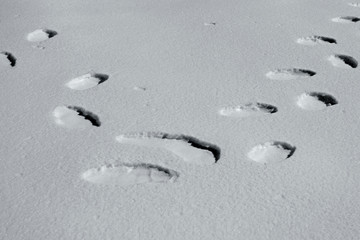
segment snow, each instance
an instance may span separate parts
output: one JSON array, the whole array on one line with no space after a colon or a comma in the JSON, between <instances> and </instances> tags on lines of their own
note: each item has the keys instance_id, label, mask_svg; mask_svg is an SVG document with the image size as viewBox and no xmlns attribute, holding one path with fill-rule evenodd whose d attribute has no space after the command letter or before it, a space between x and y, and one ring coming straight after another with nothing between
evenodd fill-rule
<instances>
[{"instance_id":1,"label":"snow","mask_svg":"<svg viewBox=\"0 0 360 240\"><path fill-rule=\"evenodd\" d=\"M356 68L358 66L358 62L353 57L345 55L337 54L333 54L335 55L331 55L328 59L333 66L346 69Z\"/></svg>"},{"instance_id":2,"label":"snow","mask_svg":"<svg viewBox=\"0 0 360 240\"><path fill-rule=\"evenodd\" d=\"M137 165L125 164L118 166L107 166L105 165L99 168L95 168L87 170L82 174L82 178L85 180L96 184L109 185L127 186L128 185L150 183L152 182L155 183L174 182L178 176L177 172L170 170L165 170L161 168L155 166L147 165Z\"/></svg>"},{"instance_id":3,"label":"snow","mask_svg":"<svg viewBox=\"0 0 360 240\"><path fill-rule=\"evenodd\" d=\"M329 106L331 106L337 104L337 100L332 96L328 94L324 93L312 92L309 93L307 92L300 95L297 101L297 105L301 108L305 110L315 111L318 110L322 110Z\"/></svg>"},{"instance_id":4,"label":"snow","mask_svg":"<svg viewBox=\"0 0 360 240\"><path fill-rule=\"evenodd\" d=\"M359 9L349 5L349 1L281 0L226 0L166 0L42 1L38 0L20 1L2 0L0 11L0 28L1 114L0 129L3 139L0 146L2 171L0 175L0 239L72 239L76 240L121 239L125 240L240 239L254 240L323 239L358 239L360 235L360 164L358 144L360 140L359 68L352 67L360 58ZM223 107L233 109L236 116L246 103L261 103L275 105L278 111L270 115L259 111L248 117L224 116L218 113ZM324 93L337 99L335 105L324 104L320 95L306 95L305 103L321 110L309 111L299 106L298 99L305 93ZM299 44L296 40L310 36L324 36L335 39L338 44L320 43L311 46ZM109 78L101 83L95 79L84 77L74 88L69 88L68 83L78 77L93 73L106 74ZM116 138L145 132L166 133L167 138L160 134L145 138ZM28 33L38 32L37 42L28 41ZM51 37L40 29L56 31L57 35ZM331 20L340 16L356 17L339 19L345 25ZM288 144L297 148L289 158ZM196 159L205 161L195 165Z\"/></svg>"},{"instance_id":5,"label":"snow","mask_svg":"<svg viewBox=\"0 0 360 240\"><path fill-rule=\"evenodd\" d=\"M275 141L277 142L271 141L273 142L267 142L263 144L260 144L252 148L250 152L248 152L247 156L252 160L261 163L276 163L284 160L288 158L292 155L296 148L290 145L291 144Z\"/></svg>"},{"instance_id":6,"label":"snow","mask_svg":"<svg viewBox=\"0 0 360 240\"><path fill-rule=\"evenodd\" d=\"M91 73L87 73L87 74L79 76L69 81L69 82L65 85L71 89L76 90L84 90L92 88L105 81L109 78L109 76L105 74Z\"/></svg>"},{"instance_id":7,"label":"snow","mask_svg":"<svg viewBox=\"0 0 360 240\"><path fill-rule=\"evenodd\" d=\"M300 78L305 78L314 76L316 73L310 70L303 69L299 69L293 68L295 69L278 69L270 71L266 74L266 77L272 80L294 80Z\"/></svg>"},{"instance_id":8,"label":"snow","mask_svg":"<svg viewBox=\"0 0 360 240\"><path fill-rule=\"evenodd\" d=\"M130 144L149 147L159 148L163 148L173 153L181 158L185 161L191 163L201 165L210 165L216 162L220 157L220 149L213 145L208 143L206 143L192 137L188 136L174 134L170 134L159 132L145 132L143 133L133 133L120 135L116 137L116 140L121 143Z\"/></svg>"},{"instance_id":9,"label":"snow","mask_svg":"<svg viewBox=\"0 0 360 240\"><path fill-rule=\"evenodd\" d=\"M272 114L278 112L277 107L274 106L269 104L259 103L246 103L246 104L235 106L221 108L219 112L220 115L228 117L243 118L255 116L260 116L268 114Z\"/></svg>"}]
</instances>

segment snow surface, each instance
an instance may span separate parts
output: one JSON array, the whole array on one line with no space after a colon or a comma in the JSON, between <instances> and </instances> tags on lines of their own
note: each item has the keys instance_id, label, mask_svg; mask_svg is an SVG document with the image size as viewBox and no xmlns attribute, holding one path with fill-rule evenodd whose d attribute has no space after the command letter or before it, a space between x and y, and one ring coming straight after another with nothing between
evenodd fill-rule
<instances>
[{"instance_id":1,"label":"snow surface","mask_svg":"<svg viewBox=\"0 0 360 240\"><path fill-rule=\"evenodd\" d=\"M83 75L82 75L71 80L65 85L68 87L74 90L84 90L92 88L105 81L109 78L109 76L105 74L92 73L88 73Z\"/></svg>"},{"instance_id":2,"label":"snow surface","mask_svg":"<svg viewBox=\"0 0 360 240\"><path fill-rule=\"evenodd\" d=\"M27 40L31 42L39 42L44 41L57 35L57 32L52 30L44 29L38 29L32 32L27 35Z\"/></svg>"},{"instance_id":3,"label":"snow surface","mask_svg":"<svg viewBox=\"0 0 360 240\"><path fill-rule=\"evenodd\" d=\"M224 107L219 110L220 115L228 117L243 118L255 116L262 116L268 114L272 114L278 112L277 107L274 106L269 104L259 103L245 103L247 104L238 105L236 106Z\"/></svg>"},{"instance_id":4,"label":"snow surface","mask_svg":"<svg viewBox=\"0 0 360 240\"><path fill-rule=\"evenodd\" d=\"M103 166L99 168L93 168L86 171L82 174L82 178L87 181L97 184L108 185L116 185L123 186L137 184L151 183L174 182L178 176L178 175L175 171L162 169L158 167L149 165L138 165L125 164L118 166Z\"/></svg>"},{"instance_id":5,"label":"snow surface","mask_svg":"<svg viewBox=\"0 0 360 240\"><path fill-rule=\"evenodd\" d=\"M5 56L1 56L1 140L0 211L0 239L12 240L35 239L82 239L163 240L236 239L259 240L360 239L360 149L359 67L344 69L332 66L328 59L332 54L339 65L346 63L334 56L340 54L360 60L359 8L352 6L346 0L257 0L191 0L90 0L86 1L74 0L2 0L0 10L0 52L10 53L16 60L15 65ZM221 148L221 156L216 163L200 165L188 163L165 148L118 143L115 138L121 134L151 131L191 136ZM248 154L255 147L275 140L297 146L294 154L285 160L262 164L249 158ZM230 119L219 114L220 108L249 102L271 103L279 109L275 114ZM339 103L320 111L305 111L297 105L298 95L313 91L330 93ZM69 80L93 71L110 75L108 81L77 92L65 86ZM115 184L125 163L131 166L155 166L156 178L147 167L132 175L136 184L122 185ZM57 124L54 110L59 106L82 124L87 124L85 128L71 128ZM307 69L317 73L312 76L300 76L294 71L284 75L290 80L280 81L267 78L266 74L277 69ZM297 39L309 36L326 36L337 40L337 44L317 44L311 48L297 43ZM27 35L38 29L50 29L57 32L56 36L37 42L28 42ZM278 156L283 157L281 146L258 152L254 156ZM83 178L83 174L90 170L102 181L107 184L97 184ZM179 175L174 183L168 180L161 168L176 171ZM354 16L354 19L337 19L350 24L341 24L331 20L340 16ZM146 182L159 177L167 181L160 183Z\"/></svg>"}]
</instances>

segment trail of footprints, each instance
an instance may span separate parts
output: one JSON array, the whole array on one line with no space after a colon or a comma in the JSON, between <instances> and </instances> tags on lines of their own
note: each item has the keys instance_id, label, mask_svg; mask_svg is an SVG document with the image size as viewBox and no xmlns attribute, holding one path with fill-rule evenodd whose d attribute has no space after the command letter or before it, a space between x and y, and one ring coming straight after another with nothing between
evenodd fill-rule
<instances>
[{"instance_id":1,"label":"trail of footprints","mask_svg":"<svg viewBox=\"0 0 360 240\"><path fill-rule=\"evenodd\" d=\"M149 148L159 148L167 150L186 163L201 166L212 165L218 162L221 156L221 149L217 145L203 141L191 136L180 134L172 134L160 132L139 132L137 133L124 133L115 138L118 143ZM148 163L121 163L112 165L104 165L97 168L88 169L80 175L83 180L95 184L125 186L148 183L173 183L181 176L177 171ZM56 124L62 127L70 129L84 129L101 126L101 121L96 114L78 106L68 105L59 105L53 110L52 115ZM250 149L246 155L252 161L264 164L275 164L290 158L296 150L295 146L287 142L271 140L257 145ZM220 116L239 120L254 117L269 116L278 112L278 107L272 104L256 102L249 102L242 104L224 107L217 112ZM337 104L337 99L328 93L314 91L312 92L304 92L297 97L296 104L299 108L308 111L318 111ZM64 85L69 89L77 91L89 90L103 83L109 79L109 75L103 73L89 72L70 80ZM285 81L292 81L314 77L317 73L313 70L300 68L277 68L266 73L265 77L270 80ZM350 56L342 54L332 54L327 59L331 65L338 68L353 69L359 67L356 59ZM331 37L316 35L298 38L296 42L301 45L307 46L326 45L334 45L338 44L337 40ZM37 29L26 36L27 41L40 43L56 36L58 32L48 29ZM17 59L13 54L3 50L0 54L0 67L16 67ZM347 24L360 22L360 18L351 16L332 17L331 22ZM347 3L352 7L360 7L360 3ZM215 27L215 23L210 24Z\"/></svg>"},{"instance_id":2,"label":"trail of footprints","mask_svg":"<svg viewBox=\"0 0 360 240\"><path fill-rule=\"evenodd\" d=\"M141 146L146 148L160 148L165 149L181 159L187 163L203 166L217 163L220 158L221 152L220 147L213 144L202 141L193 137L180 134L171 134L159 132L141 132L137 133L126 133L116 137L116 141L122 144ZM82 174L82 178L86 181L97 184L116 185L123 186L146 183L167 183L174 182L181 175L174 170L146 163L137 164L123 163L118 165L105 165L98 168L93 168L86 171ZM296 147L290 143L276 140L273 140L256 145L246 153L246 157L252 161L264 164L275 164L283 161L291 157L295 153ZM278 112L278 107L268 103L252 102L242 104L224 107L218 110L219 116L237 119L243 119L274 114ZM304 92L297 97L296 106L306 111L319 111L331 106L338 104L337 99L330 94L322 92L313 91L311 92ZM265 74L267 79L281 81L292 81L314 77L318 73L313 70L300 68L278 68L270 71ZM101 76L97 74L87 74L72 80L65 85L73 90L83 90L94 87L107 80L107 76ZM306 46L327 45L338 45L337 40L331 37L316 35L302 37L295 40L298 44ZM357 68L358 64L357 60L353 57L342 54L332 54L328 58L329 63L335 67L347 69ZM360 21L357 17L346 16L338 17L332 19L333 22L342 23L355 23ZM349 4L350 6L359 7L359 4ZM85 114L79 114L81 117Z\"/></svg>"}]
</instances>

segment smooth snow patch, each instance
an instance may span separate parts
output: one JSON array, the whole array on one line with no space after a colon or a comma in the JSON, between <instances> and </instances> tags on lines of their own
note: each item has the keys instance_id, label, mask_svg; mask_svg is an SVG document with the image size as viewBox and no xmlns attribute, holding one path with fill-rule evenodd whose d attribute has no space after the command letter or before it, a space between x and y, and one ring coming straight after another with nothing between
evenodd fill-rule
<instances>
[{"instance_id":1,"label":"smooth snow patch","mask_svg":"<svg viewBox=\"0 0 360 240\"><path fill-rule=\"evenodd\" d=\"M328 59L332 65L336 67L348 69L351 68L357 68L358 64L357 60L350 56L337 54L333 54L335 55L331 55Z\"/></svg>"},{"instance_id":2,"label":"smooth snow patch","mask_svg":"<svg viewBox=\"0 0 360 240\"><path fill-rule=\"evenodd\" d=\"M74 129L72 128L84 129L90 126L94 126L99 127L101 124L99 120L98 116L80 107L72 106L57 106L53 112L53 115L57 124L67 128L69 128Z\"/></svg>"},{"instance_id":3,"label":"smooth snow patch","mask_svg":"<svg viewBox=\"0 0 360 240\"><path fill-rule=\"evenodd\" d=\"M159 148L163 148L171 152L180 157L185 161L191 163L201 165L209 165L215 163L219 160L220 156L220 148L213 144L207 143L199 140L193 137L182 135L162 133L163 132L144 132L142 133L134 133L124 134L116 137L116 140L121 143L137 145L142 146Z\"/></svg>"},{"instance_id":4,"label":"smooth snow patch","mask_svg":"<svg viewBox=\"0 0 360 240\"><path fill-rule=\"evenodd\" d=\"M356 7L360 7L360 3L348 3L349 6Z\"/></svg>"},{"instance_id":5,"label":"smooth snow patch","mask_svg":"<svg viewBox=\"0 0 360 240\"><path fill-rule=\"evenodd\" d=\"M13 67L16 65L16 59L11 53L7 52L0 52L0 64L4 66L8 66Z\"/></svg>"},{"instance_id":6,"label":"smooth snow patch","mask_svg":"<svg viewBox=\"0 0 360 240\"><path fill-rule=\"evenodd\" d=\"M32 32L27 35L27 40L31 42L37 42L44 41L57 35L57 32L52 30L46 29L38 29Z\"/></svg>"},{"instance_id":7,"label":"smooth snow patch","mask_svg":"<svg viewBox=\"0 0 360 240\"><path fill-rule=\"evenodd\" d=\"M261 163L273 163L280 162L290 157L294 154L296 148L288 143L275 141L270 141L272 142L268 142L261 144L260 144L252 148L247 154L248 158L254 161Z\"/></svg>"},{"instance_id":8,"label":"smooth snow patch","mask_svg":"<svg viewBox=\"0 0 360 240\"><path fill-rule=\"evenodd\" d=\"M166 169L162 167L149 164L124 164L116 166L110 165L106 165L99 168L93 168L88 170L83 173L81 177L86 181L97 184L108 185L113 185L124 186L137 184L152 183L166 183L168 182L173 183L178 178L179 174L175 170Z\"/></svg>"},{"instance_id":9,"label":"smooth snow patch","mask_svg":"<svg viewBox=\"0 0 360 240\"><path fill-rule=\"evenodd\" d=\"M96 86L102 83L108 79L110 77L109 76L105 74L95 73L88 73L86 74L73 79L65 85L71 89L78 90L85 90Z\"/></svg>"},{"instance_id":10,"label":"smooth snow patch","mask_svg":"<svg viewBox=\"0 0 360 240\"><path fill-rule=\"evenodd\" d=\"M314 46L320 44L337 44L337 41L333 38L321 36L317 36L316 35L312 36L304 37L297 39L297 43L302 44L300 45Z\"/></svg>"},{"instance_id":11,"label":"smooth snow patch","mask_svg":"<svg viewBox=\"0 0 360 240\"><path fill-rule=\"evenodd\" d=\"M139 91L146 91L147 89L148 88L138 86L136 86L132 88L134 89L132 90Z\"/></svg>"},{"instance_id":12,"label":"smooth snow patch","mask_svg":"<svg viewBox=\"0 0 360 240\"><path fill-rule=\"evenodd\" d=\"M266 77L273 80L293 80L299 78L304 78L311 77L317 74L316 73L316 72L310 70L293 68L291 69L278 69L271 71L266 74Z\"/></svg>"},{"instance_id":13,"label":"smooth snow patch","mask_svg":"<svg viewBox=\"0 0 360 240\"><path fill-rule=\"evenodd\" d=\"M258 102L254 103L249 103L242 105L230 107L227 107L220 109L219 114L223 116L239 118L243 118L253 116L260 116L262 115L275 113L278 111L276 107L272 105L261 103L256 103Z\"/></svg>"},{"instance_id":14,"label":"smooth snow patch","mask_svg":"<svg viewBox=\"0 0 360 240\"><path fill-rule=\"evenodd\" d=\"M332 18L333 23L334 22L341 23L355 23L359 21L360 21L360 18L352 16L340 16L342 17L338 17Z\"/></svg>"},{"instance_id":15,"label":"smooth snow patch","mask_svg":"<svg viewBox=\"0 0 360 240\"><path fill-rule=\"evenodd\" d=\"M300 95L297 101L297 105L301 108L305 110L315 111L324 109L329 106L335 105L338 103L336 99L332 96L328 94L319 92L311 92L307 93L304 93Z\"/></svg>"}]
</instances>

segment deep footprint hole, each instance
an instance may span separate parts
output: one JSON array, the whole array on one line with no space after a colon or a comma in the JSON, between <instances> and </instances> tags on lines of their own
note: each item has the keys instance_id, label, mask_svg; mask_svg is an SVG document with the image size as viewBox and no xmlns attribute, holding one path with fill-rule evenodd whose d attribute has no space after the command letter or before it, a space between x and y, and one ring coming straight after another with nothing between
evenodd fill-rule
<instances>
[{"instance_id":1,"label":"deep footprint hole","mask_svg":"<svg viewBox=\"0 0 360 240\"><path fill-rule=\"evenodd\" d=\"M352 57L344 55L336 55L336 57L337 57L343 61L345 61L343 62L353 68L357 68L358 64L357 60L356 60Z\"/></svg>"},{"instance_id":2,"label":"deep footprint hole","mask_svg":"<svg viewBox=\"0 0 360 240\"><path fill-rule=\"evenodd\" d=\"M214 157L215 161L215 163L220 159L221 155L221 151L220 147L216 146L216 145L205 142L202 141L194 137L182 135L176 135L164 134L162 137L162 139L172 139L184 141L189 142L192 147L211 152Z\"/></svg>"},{"instance_id":3,"label":"deep footprint hole","mask_svg":"<svg viewBox=\"0 0 360 240\"><path fill-rule=\"evenodd\" d=\"M260 103L258 104L259 108L266 110L266 112L273 114L274 113L278 112L278 108L275 106L268 104Z\"/></svg>"},{"instance_id":4,"label":"deep footprint hole","mask_svg":"<svg viewBox=\"0 0 360 240\"><path fill-rule=\"evenodd\" d=\"M96 72L93 76L98 79L99 79L99 83L97 84L100 84L108 80L109 79L109 75L105 74L97 73Z\"/></svg>"},{"instance_id":5,"label":"deep footprint hole","mask_svg":"<svg viewBox=\"0 0 360 240\"><path fill-rule=\"evenodd\" d=\"M91 122L93 126L100 127L101 125L101 123L98 116L95 114L91 112L87 111L83 108L75 106L68 106L68 108L73 110L77 112L79 116L85 117L83 118Z\"/></svg>"},{"instance_id":6,"label":"deep footprint hole","mask_svg":"<svg viewBox=\"0 0 360 240\"><path fill-rule=\"evenodd\" d=\"M58 33L57 32L53 30L45 29L44 31L47 35L48 33L48 37L51 38L57 35Z\"/></svg>"},{"instance_id":7,"label":"deep footprint hole","mask_svg":"<svg viewBox=\"0 0 360 240\"><path fill-rule=\"evenodd\" d=\"M16 58L9 52L0 52L6 56L10 63L10 66L13 67L16 65Z\"/></svg>"},{"instance_id":8,"label":"deep footprint hole","mask_svg":"<svg viewBox=\"0 0 360 240\"><path fill-rule=\"evenodd\" d=\"M174 176L179 177L179 173L161 166L148 163L139 163L135 164L127 163L123 163L122 166L133 168L142 167L140 168L155 169L159 171L159 172L163 172L170 176Z\"/></svg>"},{"instance_id":9,"label":"deep footprint hole","mask_svg":"<svg viewBox=\"0 0 360 240\"><path fill-rule=\"evenodd\" d=\"M315 97L320 101L324 103L326 106L330 106L338 104L338 101L335 99L336 98L328 94L316 92L312 92L314 93L310 93L309 95Z\"/></svg>"},{"instance_id":10,"label":"deep footprint hole","mask_svg":"<svg viewBox=\"0 0 360 240\"><path fill-rule=\"evenodd\" d=\"M309 76L313 76L316 75L316 72L310 70L304 69L295 69L295 73L297 71L301 73L306 74Z\"/></svg>"},{"instance_id":11,"label":"deep footprint hole","mask_svg":"<svg viewBox=\"0 0 360 240\"><path fill-rule=\"evenodd\" d=\"M296 149L296 147L286 142L274 141L273 144L276 145L280 146L285 150L286 150L290 151L287 157L288 158L290 158L295 153Z\"/></svg>"},{"instance_id":12,"label":"deep footprint hole","mask_svg":"<svg viewBox=\"0 0 360 240\"><path fill-rule=\"evenodd\" d=\"M337 41L335 39L327 37L319 36L318 38L323 41L326 42L330 43L331 44L337 44Z\"/></svg>"}]
</instances>

